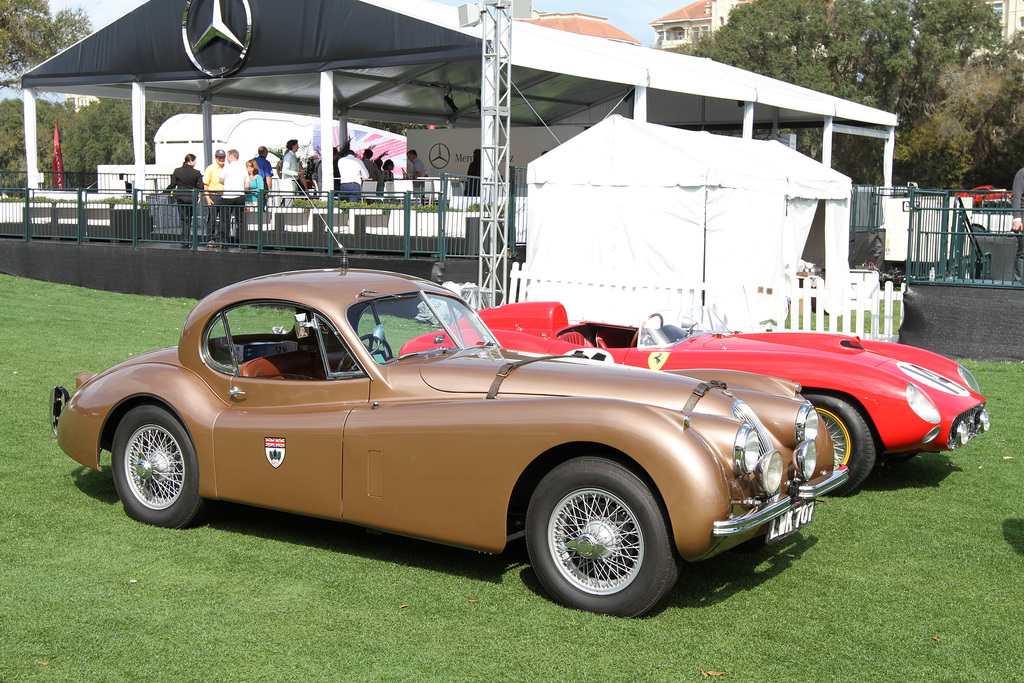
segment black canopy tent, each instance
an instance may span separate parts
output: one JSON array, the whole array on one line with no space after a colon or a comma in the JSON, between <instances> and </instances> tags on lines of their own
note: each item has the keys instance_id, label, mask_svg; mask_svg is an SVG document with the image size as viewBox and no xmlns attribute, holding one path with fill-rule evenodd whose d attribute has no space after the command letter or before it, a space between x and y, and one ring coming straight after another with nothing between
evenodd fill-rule
<instances>
[{"instance_id":1,"label":"black canopy tent","mask_svg":"<svg viewBox=\"0 0 1024 683\"><path fill-rule=\"evenodd\" d=\"M372 120L478 128L482 42L477 29L459 29L456 9L424 0L153 0L33 69L21 79L26 96L26 140L35 140L34 92L45 91L134 99L136 157L141 157L145 100L203 104L207 118L213 105L320 115L323 122L354 117ZM699 129L736 128L750 138L754 128L825 126L825 163L829 164L832 131L887 137L886 170L890 174L895 115L706 60L515 22L513 34L511 119L513 125L593 124L614 113L668 125ZM236 39L202 40L216 8L221 11L225 27ZM33 148L27 150L29 168L38 168ZM884 130L860 128L848 124L880 125Z\"/></svg>"},{"instance_id":2,"label":"black canopy tent","mask_svg":"<svg viewBox=\"0 0 1024 683\"><path fill-rule=\"evenodd\" d=\"M225 77L213 77L199 70L190 59L183 38L182 23L185 0L153 0L26 73L22 80L23 88L110 97L130 97L131 83L145 83L147 99L194 104L206 100L222 106L257 107L265 110L316 113L319 109L320 72L330 71L348 74L352 80L338 81L335 96L338 103L352 101L392 120L405 121L412 110L435 122L445 120L443 96L438 84L456 80L439 72L454 62L479 79L480 39L356 0L337 2L281 2L277 0L251 0L251 45L237 71ZM223 14L228 25L245 26L245 16L241 2L223 2ZM211 61L238 56L227 41L214 41L207 48L224 54L210 56ZM387 98L376 98L367 90L380 90L384 82L390 98L403 103L389 112Z\"/></svg>"}]
</instances>

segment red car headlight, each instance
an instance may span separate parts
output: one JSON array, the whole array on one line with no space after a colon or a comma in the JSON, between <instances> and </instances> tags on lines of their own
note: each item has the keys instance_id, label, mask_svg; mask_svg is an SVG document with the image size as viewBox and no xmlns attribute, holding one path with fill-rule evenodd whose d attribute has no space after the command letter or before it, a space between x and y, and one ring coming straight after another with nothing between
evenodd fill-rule
<instances>
[{"instance_id":1,"label":"red car headlight","mask_svg":"<svg viewBox=\"0 0 1024 683\"><path fill-rule=\"evenodd\" d=\"M930 424L940 424L940 416L938 410L932 402L922 390L912 383L908 383L906 391L906 398L910 406L919 417Z\"/></svg>"}]
</instances>

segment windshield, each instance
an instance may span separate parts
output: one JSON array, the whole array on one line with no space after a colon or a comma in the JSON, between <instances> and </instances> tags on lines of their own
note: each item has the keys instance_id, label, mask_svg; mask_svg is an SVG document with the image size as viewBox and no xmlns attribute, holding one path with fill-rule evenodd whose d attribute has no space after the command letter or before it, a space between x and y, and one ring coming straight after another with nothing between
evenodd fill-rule
<instances>
[{"instance_id":1,"label":"windshield","mask_svg":"<svg viewBox=\"0 0 1024 683\"><path fill-rule=\"evenodd\" d=\"M702 306L691 309L680 318L679 326L684 332L686 339L704 334L730 334L731 331L711 306Z\"/></svg>"},{"instance_id":2,"label":"windshield","mask_svg":"<svg viewBox=\"0 0 1024 683\"><path fill-rule=\"evenodd\" d=\"M706 306L693 309L681 316L679 325L666 324L664 315L656 312L647 318L638 331L637 348L655 348L671 346L691 338L709 333L720 334L728 334L729 330L713 310Z\"/></svg>"},{"instance_id":3,"label":"windshield","mask_svg":"<svg viewBox=\"0 0 1024 683\"><path fill-rule=\"evenodd\" d=\"M453 297L423 292L413 292L401 295L387 295L352 305L348 311L349 322L365 347L376 362L382 364L399 357L429 350L466 348L485 345L497 345L487 328L465 303Z\"/></svg>"}]
</instances>

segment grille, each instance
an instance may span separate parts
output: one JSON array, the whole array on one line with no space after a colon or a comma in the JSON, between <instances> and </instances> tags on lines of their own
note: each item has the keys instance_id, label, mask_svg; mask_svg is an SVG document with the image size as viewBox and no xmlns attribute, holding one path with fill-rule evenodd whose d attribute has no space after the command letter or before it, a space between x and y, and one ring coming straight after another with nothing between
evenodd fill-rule
<instances>
[{"instance_id":1,"label":"grille","mask_svg":"<svg viewBox=\"0 0 1024 683\"><path fill-rule=\"evenodd\" d=\"M772 444L771 438L769 433L750 406L742 401L738 400L733 403L732 411L735 417L752 426L757 433L760 446L759 450L761 457L775 450Z\"/></svg>"},{"instance_id":2,"label":"grille","mask_svg":"<svg viewBox=\"0 0 1024 683\"><path fill-rule=\"evenodd\" d=\"M967 424L968 442L980 433L980 427L978 417L985 407L983 403L960 414L953 420L947 441L947 446L951 451L959 447L956 441L956 435L961 424Z\"/></svg>"}]
</instances>

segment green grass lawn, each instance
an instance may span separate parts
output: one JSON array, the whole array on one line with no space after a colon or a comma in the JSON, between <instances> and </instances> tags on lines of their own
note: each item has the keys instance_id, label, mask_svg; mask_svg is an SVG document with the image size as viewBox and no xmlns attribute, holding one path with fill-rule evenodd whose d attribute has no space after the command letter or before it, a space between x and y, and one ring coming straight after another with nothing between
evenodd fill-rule
<instances>
[{"instance_id":1,"label":"green grass lawn","mask_svg":"<svg viewBox=\"0 0 1024 683\"><path fill-rule=\"evenodd\" d=\"M697 681L714 671L722 681L1024 681L1024 454L1022 450L1024 363L967 362L988 396L994 429L959 451L921 456L874 473L860 494L819 504L811 527L755 554L728 554L688 567L661 611L643 620L623 620L570 611L545 598L520 546L495 557L364 530L356 527L230 504L216 504L204 524L182 532L146 526L125 517L108 468L99 473L79 466L59 450L49 429L48 388L57 383L73 388L76 372L96 372L132 354L176 343L181 324L194 302L108 293L0 276L0 681L422 681Z\"/></svg>"}]
</instances>

